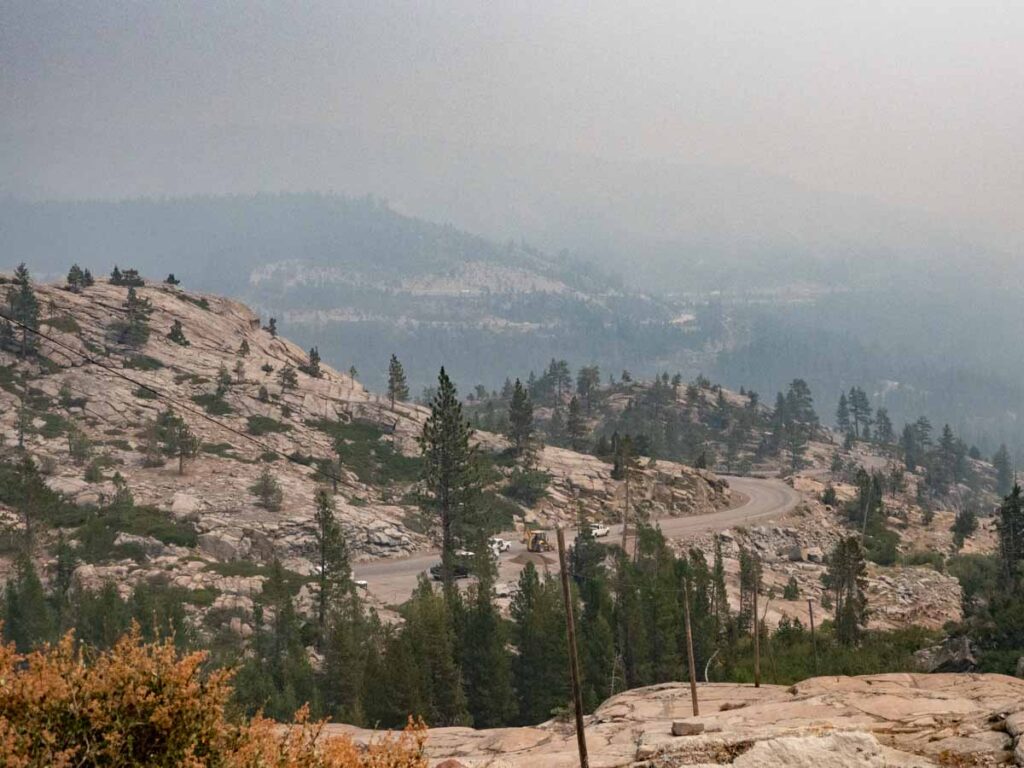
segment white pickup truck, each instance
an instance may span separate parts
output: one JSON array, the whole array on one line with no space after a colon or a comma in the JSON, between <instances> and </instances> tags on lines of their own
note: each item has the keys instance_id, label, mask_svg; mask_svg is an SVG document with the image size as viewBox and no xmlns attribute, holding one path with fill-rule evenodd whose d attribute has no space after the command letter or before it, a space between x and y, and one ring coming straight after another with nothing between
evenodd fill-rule
<instances>
[{"instance_id":1,"label":"white pickup truck","mask_svg":"<svg viewBox=\"0 0 1024 768\"><path fill-rule=\"evenodd\" d=\"M606 525L599 523L589 523L589 529L592 535L597 538L606 537L610 535L610 528Z\"/></svg>"}]
</instances>

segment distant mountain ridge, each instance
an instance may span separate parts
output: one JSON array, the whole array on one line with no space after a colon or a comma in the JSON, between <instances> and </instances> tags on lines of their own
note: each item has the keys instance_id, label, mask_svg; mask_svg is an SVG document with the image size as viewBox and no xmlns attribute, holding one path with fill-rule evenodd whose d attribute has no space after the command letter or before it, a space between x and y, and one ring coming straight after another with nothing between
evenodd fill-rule
<instances>
[{"instance_id":1,"label":"distant mountain ridge","mask_svg":"<svg viewBox=\"0 0 1024 768\"><path fill-rule=\"evenodd\" d=\"M694 328L671 323L679 313L675 305L623 287L614 278L564 256L552 257L521 243L498 244L452 227L401 215L379 199L315 194L284 194L101 202L0 202L0 251L11 264L26 260L39 275L60 278L72 262L104 275L116 264L132 266L151 276L174 272L191 288L230 295L281 321L289 334L305 346L317 345L325 358L341 368L356 367L370 385L381 388L388 356L395 352L405 363L415 389L428 385L441 362L463 381L496 383L511 369L537 367L552 357L569 357L581 364L597 359L610 368L655 369L663 364L684 368L703 342Z\"/></svg>"}]
</instances>

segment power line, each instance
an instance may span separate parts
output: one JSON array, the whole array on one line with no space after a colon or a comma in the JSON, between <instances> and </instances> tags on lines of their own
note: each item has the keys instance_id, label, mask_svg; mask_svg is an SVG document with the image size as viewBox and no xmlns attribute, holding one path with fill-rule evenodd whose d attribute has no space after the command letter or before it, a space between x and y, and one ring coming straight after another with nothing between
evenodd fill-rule
<instances>
[{"instance_id":1,"label":"power line","mask_svg":"<svg viewBox=\"0 0 1024 768\"><path fill-rule=\"evenodd\" d=\"M260 448L265 452L272 453L298 466L309 467L305 463L268 445L248 434L211 416L205 412L183 403L150 385L136 379L86 353L73 347L54 337L1 312L0 317L18 327L43 339L124 380L143 390L148 391L164 401L209 422L222 429L238 436ZM317 470L320 475L333 482L343 482L341 478L318 467Z\"/></svg>"}]
</instances>

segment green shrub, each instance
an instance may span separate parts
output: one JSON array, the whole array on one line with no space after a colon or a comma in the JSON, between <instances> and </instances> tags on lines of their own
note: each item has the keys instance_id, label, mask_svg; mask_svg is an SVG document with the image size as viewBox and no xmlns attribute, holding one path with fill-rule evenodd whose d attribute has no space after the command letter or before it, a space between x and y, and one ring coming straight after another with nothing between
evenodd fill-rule
<instances>
[{"instance_id":1,"label":"green shrub","mask_svg":"<svg viewBox=\"0 0 1024 768\"><path fill-rule=\"evenodd\" d=\"M235 459L233 452L234 446L228 443L202 443L200 450L205 453L216 455L224 458Z\"/></svg>"},{"instance_id":2,"label":"green shrub","mask_svg":"<svg viewBox=\"0 0 1024 768\"><path fill-rule=\"evenodd\" d=\"M185 600L190 604L201 607L208 607L212 605L221 592L215 588L209 587L204 588L194 589L187 593Z\"/></svg>"},{"instance_id":3,"label":"green shrub","mask_svg":"<svg viewBox=\"0 0 1024 768\"><path fill-rule=\"evenodd\" d=\"M140 399L149 400L154 400L158 398L158 395L150 389L143 387L137 387L133 392L134 396Z\"/></svg>"},{"instance_id":4,"label":"green shrub","mask_svg":"<svg viewBox=\"0 0 1024 768\"><path fill-rule=\"evenodd\" d=\"M938 572L943 572L945 567L945 558L942 553L933 551L915 550L900 557L900 564L907 566L927 566Z\"/></svg>"},{"instance_id":5,"label":"green shrub","mask_svg":"<svg viewBox=\"0 0 1024 768\"><path fill-rule=\"evenodd\" d=\"M37 430L38 434L43 437L49 439L54 439L65 434L68 427L68 422L62 415L55 413L42 413L38 415L46 423Z\"/></svg>"},{"instance_id":6,"label":"green shrub","mask_svg":"<svg viewBox=\"0 0 1024 768\"><path fill-rule=\"evenodd\" d=\"M66 314L56 315L43 321L46 325L53 329L66 333L80 334L81 330L80 326L73 316Z\"/></svg>"},{"instance_id":7,"label":"green shrub","mask_svg":"<svg viewBox=\"0 0 1024 768\"><path fill-rule=\"evenodd\" d=\"M102 482L103 476L101 464L98 460L95 459L88 464L84 473L84 479L86 482L93 483Z\"/></svg>"},{"instance_id":8,"label":"green shrub","mask_svg":"<svg viewBox=\"0 0 1024 768\"><path fill-rule=\"evenodd\" d=\"M252 415L247 418L247 424L248 432L253 435L258 436L274 433L283 433L291 430L291 425L286 424L270 417L259 415Z\"/></svg>"},{"instance_id":9,"label":"green shrub","mask_svg":"<svg viewBox=\"0 0 1024 768\"><path fill-rule=\"evenodd\" d=\"M361 422L343 422L324 419L307 421L306 425L317 429L332 437L334 442L340 449L341 461L344 468L355 473L361 482L382 485L394 482L413 482L419 479L422 463L420 457L408 457L396 451L389 440L382 439L385 433L374 425Z\"/></svg>"},{"instance_id":10,"label":"green shrub","mask_svg":"<svg viewBox=\"0 0 1024 768\"><path fill-rule=\"evenodd\" d=\"M213 393L207 393L191 397L192 401L203 407L206 412L212 415L225 415L233 413L232 407L222 398Z\"/></svg>"},{"instance_id":11,"label":"green shrub","mask_svg":"<svg viewBox=\"0 0 1024 768\"><path fill-rule=\"evenodd\" d=\"M535 469L525 469L516 467L510 475L507 484L502 488L502 493L506 496L527 506L533 507L546 495L548 486L551 478L549 474Z\"/></svg>"},{"instance_id":12,"label":"green shrub","mask_svg":"<svg viewBox=\"0 0 1024 768\"><path fill-rule=\"evenodd\" d=\"M154 358L144 354L138 354L132 356L126 357L123 364L124 368L142 371L153 371L161 369L164 367L163 363Z\"/></svg>"},{"instance_id":13,"label":"green shrub","mask_svg":"<svg viewBox=\"0 0 1024 768\"><path fill-rule=\"evenodd\" d=\"M190 383L197 385L201 385L210 381L206 377L190 372L183 372L175 375L174 380L176 384Z\"/></svg>"},{"instance_id":14,"label":"green shrub","mask_svg":"<svg viewBox=\"0 0 1024 768\"><path fill-rule=\"evenodd\" d=\"M865 554L867 559L879 565L888 566L897 563L899 536L897 532L883 528L869 533L865 540Z\"/></svg>"}]
</instances>

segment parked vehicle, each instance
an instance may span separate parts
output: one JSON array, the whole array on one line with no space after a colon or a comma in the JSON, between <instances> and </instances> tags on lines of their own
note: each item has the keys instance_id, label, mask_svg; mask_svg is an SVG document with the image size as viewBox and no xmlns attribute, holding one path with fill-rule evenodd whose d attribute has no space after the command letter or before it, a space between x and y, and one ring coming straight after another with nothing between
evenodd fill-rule
<instances>
[{"instance_id":1,"label":"parked vehicle","mask_svg":"<svg viewBox=\"0 0 1024 768\"><path fill-rule=\"evenodd\" d=\"M455 579L463 579L468 578L471 574L470 564L467 558L457 556L452 565L452 574ZM429 571L432 579L436 581L443 581L443 576L442 563L439 562L430 568Z\"/></svg>"},{"instance_id":2,"label":"parked vehicle","mask_svg":"<svg viewBox=\"0 0 1024 768\"><path fill-rule=\"evenodd\" d=\"M497 554L511 550L511 542L500 537L495 536L490 538L488 542L492 550Z\"/></svg>"},{"instance_id":3,"label":"parked vehicle","mask_svg":"<svg viewBox=\"0 0 1024 768\"><path fill-rule=\"evenodd\" d=\"M591 523L589 526L590 531L593 536L597 538L606 537L610 535L610 529L607 525L600 523Z\"/></svg>"}]
</instances>

